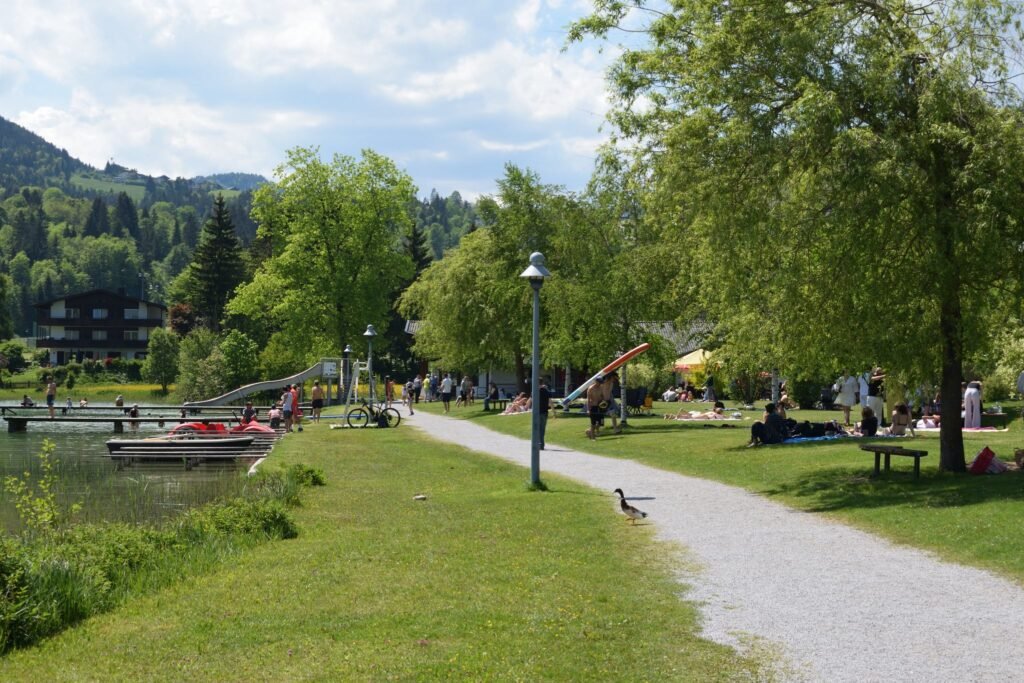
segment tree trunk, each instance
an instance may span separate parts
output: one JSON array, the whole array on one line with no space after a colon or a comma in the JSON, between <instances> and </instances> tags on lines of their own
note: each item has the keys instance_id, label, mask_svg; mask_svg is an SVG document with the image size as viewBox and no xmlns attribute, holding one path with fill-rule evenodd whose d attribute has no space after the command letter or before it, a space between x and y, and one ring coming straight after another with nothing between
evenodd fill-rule
<instances>
[{"instance_id":1,"label":"tree trunk","mask_svg":"<svg viewBox=\"0 0 1024 683\"><path fill-rule=\"evenodd\" d=\"M517 349L515 353L515 368L518 387L520 392L525 392L529 390L527 378L524 353L520 350Z\"/></svg>"},{"instance_id":2,"label":"tree trunk","mask_svg":"<svg viewBox=\"0 0 1024 683\"><path fill-rule=\"evenodd\" d=\"M942 337L943 357L941 397L942 401L940 431L940 470L965 473L966 469L962 430L961 401L962 367L962 351L959 333L959 301L943 303L942 317L940 327ZM947 317L955 312L955 320Z\"/></svg>"}]
</instances>

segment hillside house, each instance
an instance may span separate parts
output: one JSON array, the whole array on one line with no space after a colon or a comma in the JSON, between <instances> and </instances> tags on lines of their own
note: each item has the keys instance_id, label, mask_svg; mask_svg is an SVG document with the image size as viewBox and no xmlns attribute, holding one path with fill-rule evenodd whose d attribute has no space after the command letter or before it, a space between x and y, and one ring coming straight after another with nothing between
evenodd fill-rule
<instances>
[{"instance_id":1,"label":"hillside house","mask_svg":"<svg viewBox=\"0 0 1024 683\"><path fill-rule=\"evenodd\" d=\"M102 289L97 289L35 304L37 319L36 348L49 349L50 363L56 365L88 359L122 358L127 360L144 359L151 331L167 324L167 308L162 305Z\"/></svg>"}]
</instances>

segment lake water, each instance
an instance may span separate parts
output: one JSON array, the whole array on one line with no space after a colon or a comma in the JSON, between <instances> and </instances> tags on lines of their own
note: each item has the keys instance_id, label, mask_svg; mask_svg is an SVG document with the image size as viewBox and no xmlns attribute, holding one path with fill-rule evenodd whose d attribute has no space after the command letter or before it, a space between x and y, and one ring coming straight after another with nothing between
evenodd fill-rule
<instances>
[{"instance_id":1,"label":"lake water","mask_svg":"<svg viewBox=\"0 0 1024 683\"><path fill-rule=\"evenodd\" d=\"M179 462L136 464L120 468L107 457L106 440L113 438L134 438L135 432L115 435L110 424L49 423L30 423L26 432L10 433L6 432L6 421L0 424L0 480L10 476L21 476L27 471L34 482L40 475L38 455L46 438L57 446L53 456L60 482L59 499L66 505L81 503L82 509L74 519L81 521L99 521L154 522L184 509L239 492L244 482L247 465L231 463L203 463L187 471ZM17 531L21 525L12 497L0 487L0 530ZM160 435L168 430L154 425L142 425L137 433L139 437Z\"/></svg>"}]
</instances>

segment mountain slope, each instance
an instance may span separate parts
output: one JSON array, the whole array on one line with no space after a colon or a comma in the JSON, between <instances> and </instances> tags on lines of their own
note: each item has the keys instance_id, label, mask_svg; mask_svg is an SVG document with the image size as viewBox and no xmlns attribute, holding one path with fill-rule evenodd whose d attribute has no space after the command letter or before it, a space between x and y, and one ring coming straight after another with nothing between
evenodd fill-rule
<instances>
[{"instance_id":1,"label":"mountain slope","mask_svg":"<svg viewBox=\"0 0 1024 683\"><path fill-rule=\"evenodd\" d=\"M72 174L96 170L71 156L66 150L57 147L34 133L0 116L0 187L12 191L27 185L44 187L51 186L69 188Z\"/></svg>"}]
</instances>

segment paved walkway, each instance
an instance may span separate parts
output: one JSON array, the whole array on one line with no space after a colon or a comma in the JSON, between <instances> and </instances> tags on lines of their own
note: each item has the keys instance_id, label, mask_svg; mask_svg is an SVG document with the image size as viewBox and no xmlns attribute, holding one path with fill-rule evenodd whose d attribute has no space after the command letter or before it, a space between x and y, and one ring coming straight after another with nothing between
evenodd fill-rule
<instances>
[{"instance_id":1,"label":"paved walkway","mask_svg":"<svg viewBox=\"0 0 1024 683\"><path fill-rule=\"evenodd\" d=\"M648 515L660 538L684 545L701 569L680 574L680 582L691 586L685 597L701 605L706 638L739 647L755 640L780 655L784 680L838 681L1024 681L1024 589L988 572L940 561L926 552L903 547L812 514L796 511L734 487L664 471L633 462L583 453L550 444L541 456L541 471L566 476L609 493L609 506L618 506L612 489L621 487ZM440 440L458 444L529 467L530 447L526 440L495 433L470 422L419 412L408 423Z\"/></svg>"}]
</instances>

